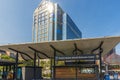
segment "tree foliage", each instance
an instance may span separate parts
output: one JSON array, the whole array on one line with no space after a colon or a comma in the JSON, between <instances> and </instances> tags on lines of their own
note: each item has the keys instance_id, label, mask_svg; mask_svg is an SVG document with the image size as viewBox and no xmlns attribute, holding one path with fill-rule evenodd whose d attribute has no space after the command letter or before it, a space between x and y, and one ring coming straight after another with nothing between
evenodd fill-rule
<instances>
[{"instance_id":1,"label":"tree foliage","mask_svg":"<svg viewBox=\"0 0 120 80\"><path fill-rule=\"evenodd\" d=\"M16 59L12 58L6 54L2 54L4 55L1 55L1 59L7 60L10 61L16 61L14 60Z\"/></svg>"}]
</instances>

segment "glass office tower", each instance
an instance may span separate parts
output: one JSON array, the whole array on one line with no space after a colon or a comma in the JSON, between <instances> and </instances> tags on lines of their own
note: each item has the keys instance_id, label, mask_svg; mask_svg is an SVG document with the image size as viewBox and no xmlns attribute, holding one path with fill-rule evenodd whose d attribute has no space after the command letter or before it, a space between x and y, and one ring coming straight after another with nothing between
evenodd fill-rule
<instances>
[{"instance_id":1,"label":"glass office tower","mask_svg":"<svg viewBox=\"0 0 120 80\"><path fill-rule=\"evenodd\" d=\"M82 33L81 32L77 27L68 14L63 11L60 6L56 3L51 2L48 0L42 0L38 7L35 10L33 16L33 27L32 31L33 29L32 38L33 42L38 42L49 41L60 40L73 39L80 38L82 37Z\"/></svg>"}]
</instances>

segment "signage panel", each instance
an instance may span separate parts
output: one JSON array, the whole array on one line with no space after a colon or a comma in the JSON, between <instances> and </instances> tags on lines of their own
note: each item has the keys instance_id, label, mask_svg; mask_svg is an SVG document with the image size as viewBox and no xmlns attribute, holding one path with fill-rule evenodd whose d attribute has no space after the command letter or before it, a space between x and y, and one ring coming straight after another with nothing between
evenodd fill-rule
<instances>
[{"instance_id":1,"label":"signage panel","mask_svg":"<svg viewBox=\"0 0 120 80\"><path fill-rule=\"evenodd\" d=\"M92 54L93 55L85 55L73 56L64 56L60 57L60 55L58 58L58 56L54 59L59 60L95 60L96 56Z\"/></svg>"}]
</instances>

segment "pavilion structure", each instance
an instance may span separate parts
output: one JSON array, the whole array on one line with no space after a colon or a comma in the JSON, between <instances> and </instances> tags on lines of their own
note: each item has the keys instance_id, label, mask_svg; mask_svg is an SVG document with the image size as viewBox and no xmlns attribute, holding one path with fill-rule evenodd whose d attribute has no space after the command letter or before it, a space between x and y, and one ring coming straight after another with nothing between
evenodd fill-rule
<instances>
[{"instance_id":1,"label":"pavilion structure","mask_svg":"<svg viewBox=\"0 0 120 80\"><path fill-rule=\"evenodd\" d=\"M15 79L17 80L17 73L18 63L19 57L22 57L25 61L30 60L30 59L34 61L34 67L33 65L34 71L33 76L34 74L34 80L37 80L36 75L36 67L37 69L36 63L37 59L51 59L51 69L52 79L55 80L74 80L72 79L78 80L82 77L85 77L85 75L82 75L82 71L80 72L81 69L85 67L86 68L93 68L88 70L94 70L92 69L97 70L99 71L95 71L91 73L95 74L91 76L95 77L97 76L97 79L101 73L102 75L102 57L104 56L117 45L120 41L120 37L105 37L101 38L91 38L85 39L67 40L46 42L34 43L15 44L2 45L0 46L0 50L11 51L9 52L14 52L16 55L15 69L16 75ZM57 66L57 62L59 61L64 61L64 65L61 66ZM64 70L64 72L58 73L61 71L59 70ZM66 69L69 68L68 70ZM84 69L83 72L84 74ZM97 73L95 72L99 72ZM96 74L98 75L94 75ZM68 71L65 71L66 70ZM62 75L63 74L65 75ZM72 75L74 76L71 76Z\"/></svg>"}]
</instances>

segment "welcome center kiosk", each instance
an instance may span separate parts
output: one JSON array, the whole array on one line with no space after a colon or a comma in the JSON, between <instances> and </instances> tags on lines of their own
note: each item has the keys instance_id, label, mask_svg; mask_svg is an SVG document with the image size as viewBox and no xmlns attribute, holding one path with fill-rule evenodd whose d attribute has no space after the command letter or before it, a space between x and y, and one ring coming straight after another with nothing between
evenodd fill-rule
<instances>
[{"instance_id":1,"label":"welcome center kiosk","mask_svg":"<svg viewBox=\"0 0 120 80\"><path fill-rule=\"evenodd\" d=\"M16 44L2 45L0 46L0 50L10 51L11 52L15 52L16 54L16 64L15 69L16 74L15 79L17 80L17 72L19 56L20 56L25 60L27 60L32 59L34 62L33 71L33 75L34 76L31 78L36 80L41 78L42 76L43 75L39 74L40 77L36 77L38 74L36 69L39 67L36 65L36 60L39 59L51 59L51 76L52 80L74 80L72 79L78 80L83 79L85 80L86 78L89 79L95 79L100 78L100 76L102 73L102 57L105 55L117 45L120 41L120 37L103 37L105 38L100 38L82 39L72 40L60 41L44 42L38 43L34 43ZM59 64L58 66L59 60L61 64ZM42 73L42 69L40 69L41 71Z\"/></svg>"}]
</instances>

